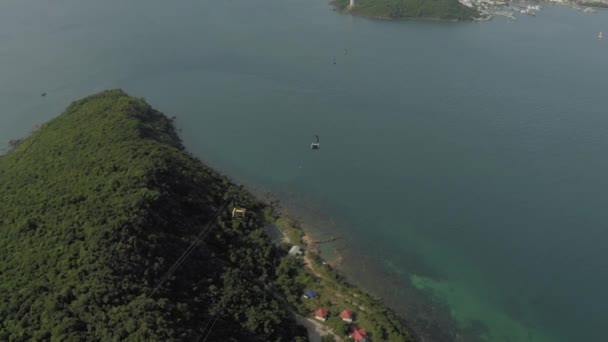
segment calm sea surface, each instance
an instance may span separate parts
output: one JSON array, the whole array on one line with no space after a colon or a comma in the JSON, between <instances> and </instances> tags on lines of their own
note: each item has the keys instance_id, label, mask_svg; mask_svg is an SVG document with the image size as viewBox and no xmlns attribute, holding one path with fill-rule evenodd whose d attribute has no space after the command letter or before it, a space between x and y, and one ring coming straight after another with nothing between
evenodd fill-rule
<instances>
[{"instance_id":1,"label":"calm sea surface","mask_svg":"<svg viewBox=\"0 0 608 342\"><path fill-rule=\"evenodd\" d=\"M345 259L340 267L355 281L386 300L429 339L461 338L468 333L484 334L488 341L597 341L606 340L608 263L606 246L608 242L608 39L597 41L597 31L608 32L608 12L585 14L568 8L548 7L535 17L521 16L515 23L499 18L489 22L459 23L373 21L334 13L325 0L128 1L4 0L0 3L0 143L26 135L33 127L60 113L71 101L94 92L117 87L144 99L168 115L176 115L185 143L191 151L235 179L263 191L272 191L319 236L340 235L344 238L324 251L329 259L337 248ZM308 147L315 133L321 136L321 150L313 152Z\"/></svg>"}]
</instances>

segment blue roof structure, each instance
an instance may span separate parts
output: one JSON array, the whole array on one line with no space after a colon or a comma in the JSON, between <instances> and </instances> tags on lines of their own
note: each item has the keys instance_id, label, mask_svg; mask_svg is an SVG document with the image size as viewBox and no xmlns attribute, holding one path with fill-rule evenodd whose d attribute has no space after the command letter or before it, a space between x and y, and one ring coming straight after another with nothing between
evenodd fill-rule
<instances>
[{"instance_id":1,"label":"blue roof structure","mask_svg":"<svg viewBox=\"0 0 608 342\"><path fill-rule=\"evenodd\" d=\"M314 298L318 297L318 294L315 292L311 290L307 290L304 292L304 296L308 297L309 298Z\"/></svg>"}]
</instances>

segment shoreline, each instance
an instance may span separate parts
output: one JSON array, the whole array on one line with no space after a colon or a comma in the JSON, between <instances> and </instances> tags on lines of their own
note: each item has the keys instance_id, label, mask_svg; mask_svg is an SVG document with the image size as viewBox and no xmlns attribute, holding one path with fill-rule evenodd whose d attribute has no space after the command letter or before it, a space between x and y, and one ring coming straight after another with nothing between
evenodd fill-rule
<instances>
[{"instance_id":1,"label":"shoreline","mask_svg":"<svg viewBox=\"0 0 608 342\"><path fill-rule=\"evenodd\" d=\"M332 249L336 258L330 261L323 258L319 249L311 246L319 246L315 235L302 227L302 221L294 219L287 213L281 209L278 200L273 200L269 206L274 219L267 220L267 224L276 226L283 237L277 247L287 250L293 246L299 246L303 254L292 258L302 258L302 270L315 278L312 284L316 284L324 290L317 289L321 295L321 304L353 309L356 313L356 321L352 325L365 328L369 331L374 329L369 322L377 322L386 319L395 321L387 326L383 326L382 331L391 326L397 331L402 330L404 341L419 342L423 341L413 326L407 323L407 319L385 304L381 298L373 295L365 288L354 284L339 270L334 267L342 262L343 257L337 248ZM318 322L311 317L312 311L308 311L306 316L303 312L294 312L295 316L299 321L306 320L309 324L304 325L309 332L309 336L323 336L324 333L333 335L337 341L349 339L339 331L343 329L339 322L329 322L335 317L330 317L327 322ZM331 316L335 316L339 311L330 309ZM332 240L326 243L332 243L334 238L322 240ZM299 235L299 240L293 237ZM376 337L374 340L381 340Z\"/></svg>"},{"instance_id":2,"label":"shoreline","mask_svg":"<svg viewBox=\"0 0 608 342\"><path fill-rule=\"evenodd\" d=\"M379 331L384 331L390 334L397 334L398 338L407 341L417 342L422 341L413 327L407 324L407 320L370 293L367 289L353 284L338 270L332 267L329 262L325 261L318 251L310 247L315 245L315 239L311 233L303 229L300 222L291 218L289 214L277 209L277 201L272 201L273 205L267 205L271 212L265 215L267 224L276 226L283 236L277 247L286 251L293 246L299 246L302 252L302 256L285 256L297 260L302 260L298 270L304 272L295 278L311 278L301 289L310 289L320 294L318 298L312 301L304 300L300 303L296 303L286 298L295 309L296 317L300 316L308 322L314 325L304 325L309 331L309 336L317 336L320 328L333 335L338 341L347 339L345 335L339 332L345 330L345 323L336 315L344 309L350 309L355 311L355 322L351 325L366 329L375 340L385 340L374 336L380 335ZM315 321L313 313L318 306L329 310L331 316L323 323ZM395 336L389 335L389 340L395 341Z\"/></svg>"},{"instance_id":3,"label":"shoreline","mask_svg":"<svg viewBox=\"0 0 608 342\"><path fill-rule=\"evenodd\" d=\"M318 267L323 267L323 271L329 270L332 276L337 278L351 288L355 288L369 296L369 298L383 306L397 318L401 325L412 337L414 341L437 341L478 342L482 341L479 335L470 332L468 328L459 326L451 315L446 303L439 303L431 296L409 285L397 276L382 267L381 261L374 256L360 253L354 245L346 239L341 245L324 248L318 253L306 249L307 253L312 254L311 260L315 260L303 266L316 276ZM282 242L291 241L290 246L299 239L308 241L320 239L342 233L334 231L327 231L321 228L326 218L318 217L319 213L306 213L306 207L298 206L281 197L280 193L268 190L266 187L236 182L243 185L257 197L263 201L278 219L290 220L298 234L290 234L279 228L275 221L267 221L268 224L275 225L282 237ZM382 282L389 282L394 293L386 293L380 288L370 285L369 281L361 278L361 274L352 273L353 269L361 269L361 264L371 278L382 279ZM396 288L405 290L394 299ZM469 339L461 339L465 335ZM291 236L285 239L285 235ZM290 248L284 247L286 251Z\"/></svg>"},{"instance_id":4,"label":"shoreline","mask_svg":"<svg viewBox=\"0 0 608 342\"><path fill-rule=\"evenodd\" d=\"M480 321L476 321L472 324L463 325L452 316L450 305L447 301L429 301L429 299L438 299L418 288L408 285L409 281L381 266L382 260L373 255L362 253L358 250L354 241L350 241L347 248L343 249L345 258L344 265L333 265L333 258L328 255L336 246L322 249L321 254L305 250L315 256L305 265L308 270L318 276L315 271L322 266L327 266L329 270L352 288L357 288L371 297L375 301L388 308L399 320L403 326L417 342L431 341L476 342L487 341L487 334L489 327ZM323 225L311 228L308 222L315 222L314 214L310 221L306 213L300 215L295 205L287 201L284 209L279 199L273 201L278 204L277 215L281 218L293 221L296 225L295 229L302 234L302 241L320 240L333 234L340 234L340 231L322 230ZM398 297L396 302L394 293L384 291L390 287L393 291L397 287L404 290L396 295L408 299L403 302ZM272 192L267 192L269 198L276 198ZM374 279L370 284L369 278ZM316 257L317 263L313 262Z\"/></svg>"}]
</instances>

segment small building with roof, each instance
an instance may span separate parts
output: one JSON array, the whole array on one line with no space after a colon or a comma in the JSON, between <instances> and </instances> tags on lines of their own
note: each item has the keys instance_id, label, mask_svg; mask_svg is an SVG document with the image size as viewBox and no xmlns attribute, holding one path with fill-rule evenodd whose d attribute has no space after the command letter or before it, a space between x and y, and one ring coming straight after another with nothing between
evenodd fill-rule
<instances>
[{"instance_id":1,"label":"small building with roof","mask_svg":"<svg viewBox=\"0 0 608 342\"><path fill-rule=\"evenodd\" d=\"M352 323L353 322L354 314L352 310L344 309L340 314L341 319L346 322L348 323Z\"/></svg>"},{"instance_id":2,"label":"small building with roof","mask_svg":"<svg viewBox=\"0 0 608 342\"><path fill-rule=\"evenodd\" d=\"M289 255L293 256L297 256L302 255L302 252L299 246L293 245L295 246L292 246L288 253Z\"/></svg>"},{"instance_id":3,"label":"small building with roof","mask_svg":"<svg viewBox=\"0 0 608 342\"><path fill-rule=\"evenodd\" d=\"M369 342L366 330L357 327L353 327L351 328L351 332L348 336L357 342Z\"/></svg>"},{"instance_id":4,"label":"small building with roof","mask_svg":"<svg viewBox=\"0 0 608 342\"><path fill-rule=\"evenodd\" d=\"M329 315L329 311L322 308L320 308L315 311L315 319L322 321L326 321Z\"/></svg>"},{"instance_id":5,"label":"small building with roof","mask_svg":"<svg viewBox=\"0 0 608 342\"><path fill-rule=\"evenodd\" d=\"M306 290L303 295L304 298L309 299L313 299L318 297L318 294L314 291L310 290Z\"/></svg>"}]
</instances>

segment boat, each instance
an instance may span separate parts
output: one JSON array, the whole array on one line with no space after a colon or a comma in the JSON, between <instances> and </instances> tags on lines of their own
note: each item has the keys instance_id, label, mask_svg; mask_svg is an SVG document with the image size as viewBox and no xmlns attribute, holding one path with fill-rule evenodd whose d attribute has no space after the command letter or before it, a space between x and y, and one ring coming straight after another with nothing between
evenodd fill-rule
<instances>
[{"instance_id":1,"label":"boat","mask_svg":"<svg viewBox=\"0 0 608 342\"><path fill-rule=\"evenodd\" d=\"M599 40L603 39L603 32L600 31L598 34L598 38Z\"/></svg>"}]
</instances>

